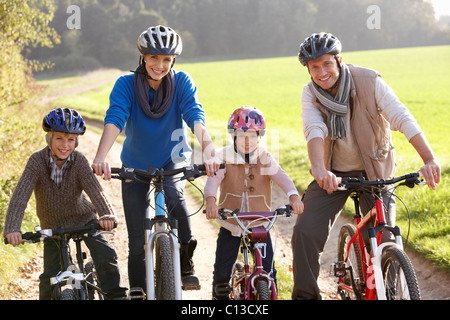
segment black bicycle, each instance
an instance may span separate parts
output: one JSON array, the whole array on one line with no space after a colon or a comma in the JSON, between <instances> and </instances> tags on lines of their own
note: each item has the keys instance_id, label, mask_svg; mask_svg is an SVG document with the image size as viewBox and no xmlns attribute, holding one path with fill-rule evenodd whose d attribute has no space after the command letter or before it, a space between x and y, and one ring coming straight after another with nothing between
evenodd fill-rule
<instances>
[{"instance_id":1,"label":"black bicycle","mask_svg":"<svg viewBox=\"0 0 450 320\"><path fill-rule=\"evenodd\" d=\"M113 234L111 231L104 231L97 222L83 226L71 228L43 229L36 227L35 232L27 232L22 235L22 241L30 243L37 243L49 238L57 242L60 255L61 271L54 277L50 278L51 288L51 300L103 300L104 293L99 286L97 275L93 261L83 264L87 257L86 253L82 249L83 236L95 236L106 233ZM76 249L76 263L71 254L70 247L70 240L74 241ZM6 237L4 242L8 244Z\"/></svg>"}]
</instances>

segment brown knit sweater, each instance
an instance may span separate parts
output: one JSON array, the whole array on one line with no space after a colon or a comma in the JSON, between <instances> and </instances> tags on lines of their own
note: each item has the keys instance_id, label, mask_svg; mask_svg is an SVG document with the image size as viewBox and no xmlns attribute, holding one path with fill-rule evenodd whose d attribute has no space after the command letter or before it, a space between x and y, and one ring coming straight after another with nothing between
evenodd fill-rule
<instances>
[{"instance_id":1,"label":"brown knit sweater","mask_svg":"<svg viewBox=\"0 0 450 320\"><path fill-rule=\"evenodd\" d=\"M91 220L98 218L97 213L100 217L109 215L114 216L114 212L111 204L84 155L76 151L72 153L71 160L67 167L60 187L58 187L50 177L49 156L49 148L47 147L32 154L15 189L8 208L4 229L4 235L13 232L20 232L21 225L27 204L33 192L35 193L37 214L42 229L55 229L59 227L66 228L84 225ZM87 193L91 201L86 198Z\"/></svg>"}]
</instances>

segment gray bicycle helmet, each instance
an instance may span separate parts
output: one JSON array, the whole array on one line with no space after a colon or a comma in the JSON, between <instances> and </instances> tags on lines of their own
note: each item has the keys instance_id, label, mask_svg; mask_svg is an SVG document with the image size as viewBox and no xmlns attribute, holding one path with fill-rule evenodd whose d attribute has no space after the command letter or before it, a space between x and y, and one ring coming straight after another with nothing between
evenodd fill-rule
<instances>
[{"instance_id":1,"label":"gray bicycle helmet","mask_svg":"<svg viewBox=\"0 0 450 320\"><path fill-rule=\"evenodd\" d=\"M310 37L306 38L300 46L300 49L298 54L298 58L300 62L303 66L306 66L307 62L314 60L326 54L331 54L335 56L341 52L342 48L341 42L336 37L329 33L320 32L322 33L313 33Z\"/></svg>"},{"instance_id":2,"label":"gray bicycle helmet","mask_svg":"<svg viewBox=\"0 0 450 320\"><path fill-rule=\"evenodd\" d=\"M159 25L148 28L146 31L142 32L138 39L137 45L138 49L142 54L163 55L180 55L182 51L182 43L181 38L172 28Z\"/></svg>"},{"instance_id":3,"label":"gray bicycle helmet","mask_svg":"<svg viewBox=\"0 0 450 320\"><path fill-rule=\"evenodd\" d=\"M64 108L57 108L57 109L50 111L43 119L42 127L45 132L58 132L83 135L86 130L85 122L81 116L78 112L72 109Z\"/></svg>"}]
</instances>

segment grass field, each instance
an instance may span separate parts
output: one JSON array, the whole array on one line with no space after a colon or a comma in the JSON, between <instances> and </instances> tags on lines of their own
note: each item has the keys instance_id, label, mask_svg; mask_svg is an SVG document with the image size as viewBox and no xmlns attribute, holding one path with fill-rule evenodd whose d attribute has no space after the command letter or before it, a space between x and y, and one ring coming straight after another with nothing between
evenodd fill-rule
<instances>
[{"instance_id":1,"label":"grass field","mask_svg":"<svg viewBox=\"0 0 450 320\"><path fill-rule=\"evenodd\" d=\"M427 137L442 165L442 181L437 190L432 191L424 187L411 190L398 190L398 195L407 203L411 216L411 229L408 242L411 247L445 269L450 270L450 216L448 206L450 195L449 175L450 165L450 147L447 139L450 134L450 96L447 91L450 86L449 67L450 46L442 46L343 53L345 63L360 65L378 70L406 106L411 110ZM268 130L266 142L269 150L273 153L287 173L291 176L299 189L303 191L311 180L305 141L302 132L300 99L303 85L309 83L309 74L294 57L183 64L176 64L174 69L186 71L191 74L199 89L199 94L207 116L207 126L218 148L226 143L226 122L232 110L240 105L253 105L263 111L266 117ZM54 103L78 108L84 115L101 120L108 106L108 97L114 83L110 83L79 95L61 97ZM398 175L418 170L423 163L415 151L401 133L394 132L394 143L397 155ZM398 203L397 222L406 233L408 224L407 217L402 205ZM47 80L46 84L51 84L53 80Z\"/></svg>"}]
</instances>

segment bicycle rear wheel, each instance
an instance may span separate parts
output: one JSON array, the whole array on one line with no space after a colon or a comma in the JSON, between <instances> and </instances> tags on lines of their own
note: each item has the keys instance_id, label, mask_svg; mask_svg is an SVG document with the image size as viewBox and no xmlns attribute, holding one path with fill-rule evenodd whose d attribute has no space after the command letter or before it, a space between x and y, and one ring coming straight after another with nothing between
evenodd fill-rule
<instances>
[{"instance_id":1,"label":"bicycle rear wheel","mask_svg":"<svg viewBox=\"0 0 450 320\"><path fill-rule=\"evenodd\" d=\"M420 292L415 272L409 258L408 257L405 252L396 247L390 247L383 250L382 259L383 283L385 290L387 300L421 300Z\"/></svg>"},{"instance_id":2,"label":"bicycle rear wheel","mask_svg":"<svg viewBox=\"0 0 450 320\"><path fill-rule=\"evenodd\" d=\"M103 295L101 291L102 290L98 290L95 288L99 288L99 283L96 270L93 261L89 261L84 267L84 272L86 276L86 281L88 284L87 289L88 287L88 296L89 300L93 300L97 299L99 300L103 300Z\"/></svg>"},{"instance_id":3,"label":"bicycle rear wheel","mask_svg":"<svg viewBox=\"0 0 450 320\"><path fill-rule=\"evenodd\" d=\"M175 289L174 267L173 254L173 248L171 240L168 234L162 234L157 237L155 247L155 257L156 261L155 266L155 296L157 300L176 300Z\"/></svg>"},{"instance_id":4,"label":"bicycle rear wheel","mask_svg":"<svg viewBox=\"0 0 450 320\"><path fill-rule=\"evenodd\" d=\"M351 224L346 224L341 228L338 240L338 261L345 262L345 266L351 270L351 273L347 271L345 276L342 279L343 283L353 287L353 293L342 289L341 287L338 287L338 292L344 300L354 300L352 299L361 300L362 298L362 293L360 283L364 278L361 249L358 241L353 241L349 249L348 258L346 262L348 244L356 232L356 228Z\"/></svg>"},{"instance_id":5,"label":"bicycle rear wheel","mask_svg":"<svg viewBox=\"0 0 450 320\"><path fill-rule=\"evenodd\" d=\"M230 294L230 298L234 300L241 300L245 299L245 282L243 278L245 273L243 264L242 264L238 262L234 266L231 278L231 288L232 290Z\"/></svg>"}]
</instances>

